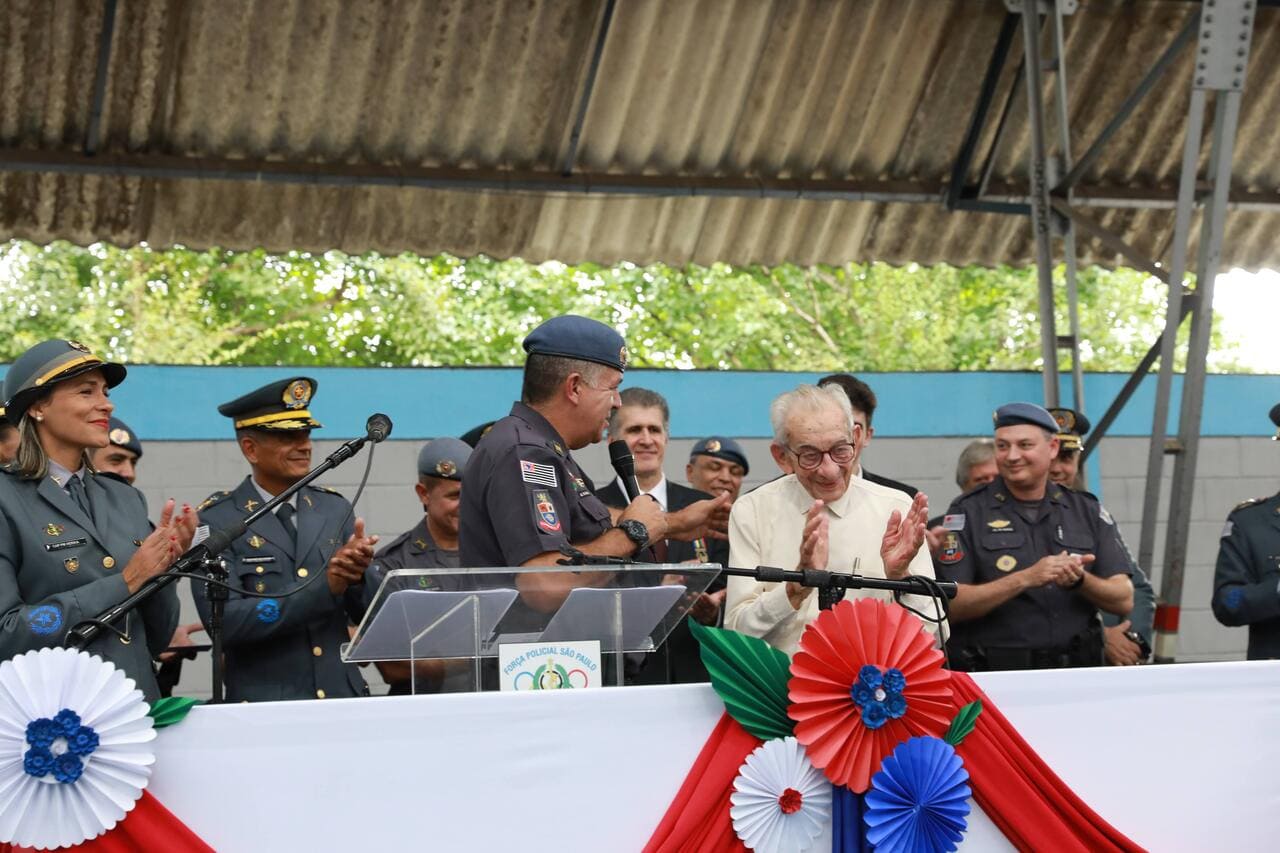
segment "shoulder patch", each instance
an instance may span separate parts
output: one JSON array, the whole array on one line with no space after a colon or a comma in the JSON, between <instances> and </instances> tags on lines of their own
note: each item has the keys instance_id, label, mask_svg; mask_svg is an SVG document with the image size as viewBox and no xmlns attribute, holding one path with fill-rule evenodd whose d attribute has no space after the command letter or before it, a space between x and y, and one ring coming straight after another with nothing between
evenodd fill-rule
<instances>
[{"instance_id":1,"label":"shoulder patch","mask_svg":"<svg viewBox=\"0 0 1280 853\"><path fill-rule=\"evenodd\" d=\"M231 492L225 491L220 491L212 494L197 506L197 512L201 511L231 496Z\"/></svg>"},{"instance_id":2,"label":"shoulder patch","mask_svg":"<svg viewBox=\"0 0 1280 853\"><path fill-rule=\"evenodd\" d=\"M1107 524L1114 526L1115 523L1113 518L1106 508L1099 503L1099 518Z\"/></svg>"},{"instance_id":3,"label":"shoulder patch","mask_svg":"<svg viewBox=\"0 0 1280 853\"><path fill-rule=\"evenodd\" d=\"M1226 538L1232 535L1234 528L1234 523L1229 518L1225 523L1224 527L1220 535L1220 538Z\"/></svg>"}]
</instances>

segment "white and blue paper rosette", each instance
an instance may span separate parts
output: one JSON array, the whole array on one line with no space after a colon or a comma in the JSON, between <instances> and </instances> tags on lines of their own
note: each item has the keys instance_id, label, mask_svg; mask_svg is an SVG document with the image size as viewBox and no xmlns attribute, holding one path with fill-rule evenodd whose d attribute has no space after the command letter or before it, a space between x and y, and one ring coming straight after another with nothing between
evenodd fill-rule
<instances>
[{"instance_id":1,"label":"white and blue paper rosette","mask_svg":"<svg viewBox=\"0 0 1280 853\"><path fill-rule=\"evenodd\" d=\"M803 747L794 736L765 742L748 755L733 784L730 813L735 832L745 845L758 853L799 853L809 848L830 825L832 804L832 786L822 772L813 767Z\"/></svg>"},{"instance_id":2,"label":"white and blue paper rosette","mask_svg":"<svg viewBox=\"0 0 1280 853\"><path fill-rule=\"evenodd\" d=\"M72 846L110 830L132 809L149 781L154 755L151 742L157 737L142 693L123 672L95 655L64 648L43 648L0 663L0 841L44 850Z\"/></svg>"}]
</instances>

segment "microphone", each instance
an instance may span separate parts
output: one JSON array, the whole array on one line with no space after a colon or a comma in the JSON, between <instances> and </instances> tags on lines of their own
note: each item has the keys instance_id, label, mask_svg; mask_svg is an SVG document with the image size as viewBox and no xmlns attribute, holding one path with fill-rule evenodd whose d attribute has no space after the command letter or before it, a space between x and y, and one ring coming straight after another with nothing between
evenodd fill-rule
<instances>
[{"instance_id":1,"label":"microphone","mask_svg":"<svg viewBox=\"0 0 1280 853\"><path fill-rule=\"evenodd\" d=\"M617 439L610 442L608 449L612 466L622 483L629 504L641 495L641 491L635 476L635 465L634 458L625 440Z\"/></svg>"},{"instance_id":2,"label":"microphone","mask_svg":"<svg viewBox=\"0 0 1280 853\"><path fill-rule=\"evenodd\" d=\"M393 425L389 417L381 413L375 413L369 417L366 423L367 439L375 443L379 443L387 438L391 433Z\"/></svg>"}]
</instances>

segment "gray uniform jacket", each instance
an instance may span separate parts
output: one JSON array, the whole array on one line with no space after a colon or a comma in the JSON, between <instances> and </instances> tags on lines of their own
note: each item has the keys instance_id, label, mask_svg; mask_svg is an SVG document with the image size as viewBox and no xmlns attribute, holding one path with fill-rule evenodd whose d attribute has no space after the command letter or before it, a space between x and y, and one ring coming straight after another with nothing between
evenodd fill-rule
<instances>
[{"instance_id":1,"label":"gray uniform jacket","mask_svg":"<svg viewBox=\"0 0 1280 853\"><path fill-rule=\"evenodd\" d=\"M1269 498L1244 502L1230 513L1221 537L1215 572L1212 605L1213 613L1221 623L1228 626L1249 625L1247 655L1249 659L1280 658L1280 493Z\"/></svg>"},{"instance_id":2,"label":"gray uniform jacket","mask_svg":"<svg viewBox=\"0 0 1280 853\"><path fill-rule=\"evenodd\" d=\"M459 568L459 551L440 548L433 540L424 517L414 527L402 534L378 551L365 573L364 591L367 605L371 603L388 572L399 569ZM440 589L457 589L456 582L451 576L432 577L425 588Z\"/></svg>"},{"instance_id":3,"label":"gray uniform jacket","mask_svg":"<svg viewBox=\"0 0 1280 853\"><path fill-rule=\"evenodd\" d=\"M39 481L21 479L14 472L0 470L0 659L45 647L64 645L68 629L123 601L129 594L122 571L151 530L145 498L137 489L109 478L87 473L84 484L94 516L89 518L58 483L48 476ZM115 625L129 637L128 643L114 633L105 632L86 649L121 668L152 702L160 696L151 665L152 658L167 646L178 623L179 611L176 586L171 583Z\"/></svg>"},{"instance_id":4,"label":"gray uniform jacket","mask_svg":"<svg viewBox=\"0 0 1280 853\"><path fill-rule=\"evenodd\" d=\"M349 538L355 528L348 501L334 491L308 486L297 493L296 546L275 514L269 514L258 520L221 555L227 561L231 586L258 593L283 593L300 589L296 594L267 598L245 596L232 592L224 612L223 635L226 664L226 695L230 702L366 696L367 688L357 666L340 661L340 645L348 641L348 619L358 622L363 606L361 586L350 587L342 597L331 594L325 574L329 557ZM263 502L249 476L232 492L218 492L201 505L201 521L215 531L245 518ZM209 603L202 584L197 583L194 598L202 620L209 625Z\"/></svg>"}]
</instances>

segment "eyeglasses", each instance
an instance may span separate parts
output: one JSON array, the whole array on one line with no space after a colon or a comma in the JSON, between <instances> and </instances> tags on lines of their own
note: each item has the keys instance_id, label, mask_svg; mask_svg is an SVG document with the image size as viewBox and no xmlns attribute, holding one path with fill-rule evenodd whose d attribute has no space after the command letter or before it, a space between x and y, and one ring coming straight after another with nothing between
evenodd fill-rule
<instances>
[{"instance_id":1,"label":"eyeglasses","mask_svg":"<svg viewBox=\"0 0 1280 853\"><path fill-rule=\"evenodd\" d=\"M855 446L850 443L840 443L824 451L809 447L805 447L797 450L785 445L786 449L794 455L800 468L810 470L818 468L822 463L824 457L829 455L834 463L842 465L851 462L856 454Z\"/></svg>"}]
</instances>

